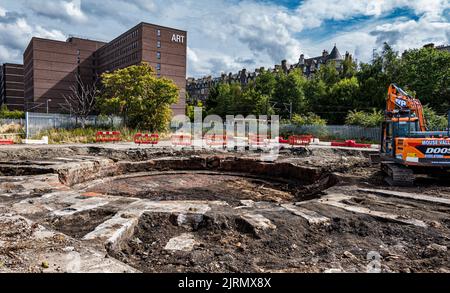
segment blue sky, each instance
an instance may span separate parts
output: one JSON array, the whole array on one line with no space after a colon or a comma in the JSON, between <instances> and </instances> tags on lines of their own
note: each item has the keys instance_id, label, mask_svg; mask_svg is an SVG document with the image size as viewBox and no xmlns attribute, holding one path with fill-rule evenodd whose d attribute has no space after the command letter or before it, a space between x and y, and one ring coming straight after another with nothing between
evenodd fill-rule
<instances>
[{"instance_id":1,"label":"blue sky","mask_svg":"<svg viewBox=\"0 0 450 293\"><path fill-rule=\"evenodd\" d=\"M369 62L374 49L380 49L385 41L401 52L407 49L420 47L427 43L444 44L450 43L450 1L446 0L322 0L306 0L302 1L278 0L101 0L1 0L0 5L0 62L21 62L23 51L32 36L37 36L65 40L70 34L108 41L141 21L176 27L188 31L188 75L196 77L224 72L235 72L243 68L250 70L261 66L270 67L284 59L291 63L296 62L302 53L310 57L320 55L324 49L330 51L336 43L342 54L349 51L360 61Z\"/></svg>"}]
</instances>

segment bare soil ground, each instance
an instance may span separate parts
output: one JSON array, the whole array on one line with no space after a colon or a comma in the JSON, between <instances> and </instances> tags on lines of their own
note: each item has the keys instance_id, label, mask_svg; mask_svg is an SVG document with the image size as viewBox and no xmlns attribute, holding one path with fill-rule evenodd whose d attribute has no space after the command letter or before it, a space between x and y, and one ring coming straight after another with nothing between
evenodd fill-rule
<instances>
[{"instance_id":1,"label":"bare soil ground","mask_svg":"<svg viewBox=\"0 0 450 293\"><path fill-rule=\"evenodd\" d=\"M275 164L242 162L247 167L232 171L229 157L257 159L258 154L179 151L144 149L73 146L69 148L0 149L0 272L65 272L71 261L67 258L74 252L82 256L81 271L211 272L450 272L449 246L450 242L450 179L419 177L414 187L392 187L387 185L378 167L370 164L369 153L359 150L329 149L309 149L283 150ZM285 170L295 170L296 176L269 176L269 174L286 174ZM214 164L223 165L225 170L217 169ZM316 180L305 180L307 176L316 176ZM205 169L196 169L198 161Z\"/></svg>"}]
</instances>

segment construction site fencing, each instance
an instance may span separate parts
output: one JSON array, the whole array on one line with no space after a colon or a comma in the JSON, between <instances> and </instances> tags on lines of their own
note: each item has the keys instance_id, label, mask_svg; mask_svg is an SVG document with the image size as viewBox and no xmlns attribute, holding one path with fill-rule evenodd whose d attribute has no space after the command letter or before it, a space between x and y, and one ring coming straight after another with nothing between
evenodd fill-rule
<instances>
[{"instance_id":1,"label":"construction site fencing","mask_svg":"<svg viewBox=\"0 0 450 293\"><path fill-rule=\"evenodd\" d=\"M371 128L362 127L358 126L344 125L328 125L324 126L318 125L304 125L300 126L296 125L280 125L280 135L312 135L316 137L323 138L346 140L371 141L376 142L380 140L381 133L381 129L379 127Z\"/></svg>"},{"instance_id":2,"label":"construction site fencing","mask_svg":"<svg viewBox=\"0 0 450 293\"><path fill-rule=\"evenodd\" d=\"M0 118L0 126L3 125L7 125L12 124L23 125L21 126L25 125L25 119L6 119Z\"/></svg>"},{"instance_id":3,"label":"construction site fencing","mask_svg":"<svg viewBox=\"0 0 450 293\"><path fill-rule=\"evenodd\" d=\"M43 131L51 129L72 129L80 127L82 126L80 118L66 114L57 114L37 113L27 112L25 120L25 129L27 138L33 138ZM85 121L85 125L92 127L110 129L116 129L123 126L123 120L121 117L111 116L93 116L88 117Z\"/></svg>"},{"instance_id":4,"label":"construction site fencing","mask_svg":"<svg viewBox=\"0 0 450 293\"><path fill-rule=\"evenodd\" d=\"M347 125L327 125L323 126L319 125L307 125L279 124L279 136L285 137L286 139L290 136L295 135L311 135L317 138L337 140L346 140L367 141L376 142L380 141L381 131L380 127L370 128ZM235 133L231 134L226 132L227 128L226 124L221 125L221 127L204 127L204 125L191 123L190 126L193 130L195 128L202 131L202 135L214 133L214 129L222 128L222 133L215 133L218 134L246 137L251 133L247 124L242 130L246 133L238 133L235 127ZM270 132L271 130L270 126L266 126L266 132L268 136L272 136ZM172 127L171 130L174 133L181 130L180 128ZM272 137L278 136L277 134Z\"/></svg>"}]
</instances>

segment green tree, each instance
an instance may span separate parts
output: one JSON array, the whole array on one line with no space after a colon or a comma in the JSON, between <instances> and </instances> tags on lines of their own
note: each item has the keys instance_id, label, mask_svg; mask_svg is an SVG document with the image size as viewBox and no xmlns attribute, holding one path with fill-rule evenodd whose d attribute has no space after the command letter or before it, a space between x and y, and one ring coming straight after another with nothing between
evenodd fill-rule
<instances>
[{"instance_id":1,"label":"green tree","mask_svg":"<svg viewBox=\"0 0 450 293\"><path fill-rule=\"evenodd\" d=\"M324 108L327 112L327 105L322 103L327 100L328 94L328 90L327 86L324 81L319 78L315 77L314 79L308 80L306 84L304 89L306 101L309 109L316 113L320 114L324 113Z\"/></svg>"},{"instance_id":2,"label":"green tree","mask_svg":"<svg viewBox=\"0 0 450 293\"><path fill-rule=\"evenodd\" d=\"M325 113L321 115L332 124L342 124L345 118L345 114L349 109L353 109L359 93L359 86L356 76L351 78L346 78L339 81L333 85L327 90L327 94L319 99L318 107L322 109Z\"/></svg>"},{"instance_id":3,"label":"green tree","mask_svg":"<svg viewBox=\"0 0 450 293\"><path fill-rule=\"evenodd\" d=\"M294 114L292 120L292 124L301 126L304 125L327 126L327 121L316 114L311 112L309 112L304 115Z\"/></svg>"},{"instance_id":4,"label":"green tree","mask_svg":"<svg viewBox=\"0 0 450 293\"><path fill-rule=\"evenodd\" d=\"M265 70L259 74L255 80L254 84L254 88L257 93L261 95L266 95L264 96L272 97L275 90L276 84L277 82L275 76L272 72Z\"/></svg>"},{"instance_id":5,"label":"green tree","mask_svg":"<svg viewBox=\"0 0 450 293\"><path fill-rule=\"evenodd\" d=\"M321 66L316 75L317 77L318 78L322 80L326 85L330 87L332 86L340 80L340 75L336 67L336 63L333 61Z\"/></svg>"},{"instance_id":6,"label":"green tree","mask_svg":"<svg viewBox=\"0 0 450 293\"><path fill-rule=\"evenodd\" d=\"M226 83L221 83L211 92L207 102L207 114L215 114L224 117L227 115L234 115L236 110L243 104L239 101L242 94L242 90L239 84L234 83L230 84Z\"/></svg>"},{"instance_id":7,"label":"green tree","mask_svg":"<svg viewBox=\"0 0 450 293\"><path fill-rule=\"evenodd\" d=\"M358 108L373 107L380 109L384 108L386 104L386 99L387 89L389 85L389 82L385 74L382 69L382 58L376 58L372 64L367 64L363 63L360 65L360 69L357 74L358 81L359 85L359 98L354 105Z\"/></svg>"},{"instance_id":8,"label":"green tree","mask_svg":"<svg viewBox=\"0 0 450 293\"><path fill-rule=\"evenodd\" d=\"M341 78L350 78L355 76L357 72L357 65L353 60L352 58L346 58L343 62L342 67Z\"/></svg>"},{"instance_id":9,"label":"green tree","mask_svg":"<svg viewBox=\"0 0 450 293\"><path fill-rule=\"evenodd\" d=\"M287 75L282 73L277 75L276 80L276 84L272 99L275 103L276 102L279 110L278 113L281 117L285 118L289 118L290 110L290 106L292 103L292 113L305 113L307 109L307 102L304 91L307 81L299 70L293 70Z\"/></svg>"},{"instance_id":10,"label":"green tree","mask_svg":"<svg viewBox=\"0 0 450 293\"><path fill-rule=\"evenodd\" d=\"M448 119L446 116L442 115L438 115L432 108L427 105L425 106L424 107L424 115L426 119L427 125L427 129L432 131L443 130L447 128L448 126Z\"/></svg>"},{"instance_id":11,"label":"green tree","mask_svg":"<svg viewBox=\"0 0 450 293\"><path fill-rule=\"evenodd\" d=\"M387 43L384 43L383 49L381 57L383 66L383 72L385 73L385 77L389 83L389 84L393 83L397 83L400 81L401 67L401 60L399 57L398 52L393 50L391 46Z\"/></svg>"},{"instance_id":12,"label":"green tree","mask_svg":"<svg viewBox=\"0 0 450 293\"><path fill-rule=\"evenodd\" d=\"M170 106L178 101L178 88L171 80L164 78L157 78L153 69L146 63L117 70L111 73L104 73L102 76L102 83L104 87L104 95L98 99L98 106L101 112L105 114L117 114L123 116L126 125L135 128L144 128L153 131L162 131L166 129L170 121L172 113Z\"/></svg>"},{"instance_id":13,"label":"green tree","mask_svg":"<svg viewBox=\"0 0 450 293\"><path fill-rule=\"evenodd\" d=\"M442 51L431 48L423 48L406 51L403 57L402 62L400 81L399 85L412 89L423 104L427 104L438 112L445 113L450 109L450 52Z\"/></svg>"},{"instance_id":14,"label":"green tree","mask_svg":"<svg viewBox=\"0 0 450 293\"><path fill-rule=\"evenodd\" d=\"M194 121L195 115L195 107L201 108L202 110L202 116L203 118L206 117L206 110L202 102L200 101L199 101L195 104L191 104L186 106L186 116L192 121Z\"/></svg>"},{"instance_id":15,"label":"green tree","mask_svg":"<svg viewBox=\"0 0 450 293\"><path fill-rule=\"evenodd\" d=\"M8 109L7 105L3 104L0 108L0 118L7 119L21 119L25 118L25 113L22 111L17 110L11 111Z\"/></svg>"}]
</instances>

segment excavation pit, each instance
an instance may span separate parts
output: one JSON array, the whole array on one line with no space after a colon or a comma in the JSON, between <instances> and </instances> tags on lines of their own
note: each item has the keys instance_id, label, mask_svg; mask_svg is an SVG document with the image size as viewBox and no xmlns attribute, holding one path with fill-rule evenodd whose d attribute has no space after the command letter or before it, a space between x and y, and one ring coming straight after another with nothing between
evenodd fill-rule
<instances>
[{"instance_id":1,"label":"excavation pit","mask_svg":"<svg viewBox=\"0 0 450 293\"><path fill-rule=\"evenodd\" d=\"M134 163L126 163L121 166L121 175L92 181L79 185L77 189L88 193L137 198L159 201L201 200L212 201L223 201L233 206L239 206L243 200L263 201L280 203L285 202L297 201L320 197L326 189L336 184L337 180L334 175L319 168L309 168L286 163L271 163L248 159L206 157L202 158L193 157L181 159L165 159Z\"/></svg>"},{"instance_id":2,"label":"excavation pit","mask_svg":"<svg viewBox=\"0 0 450 293\"><path fill-rule=\"evenodd\" d=\"M59 216L53 216L38 220L42 225L70 236L76 238L80 239L87 234L93 231L97 226L113 217L116 212L112 210L106 209L93 209L76 213L72 215L63 217Z\"/></svg>"},{"instance_id":3,"label":"excavation pit","mask_svg":"<svg viewBox=\"0 0 450 293\"><path fill-rule=\"evenodd\" d=\"M204 272L320 272L332 271L366 272L373 252L381 259L381 269L385 272L448 272L449 225L448 216L450 204L448 187L440 185L420 189L386 187L376 176L379 167L369 165L367 152L320 149L312 149L300 154L286 150L275 162L264 161L257 153L177 152L143 148L110 147L84 147L40 149L36 148L9 155L13 160L0 162L0 210L4 213L0 217L0 243L14 248L14 256L0 253L0 261L5 264L0 270L27 271L31 267L36 271L42 270L40 256L44 254L51 268L66 268L65 262L72 252L81 252L83 260L81 271ZM18 223L14 229L8 222ZM16 263L16 256L25 261Z\"/></svg>"},{"instance_id":4,"label":"excavation pit","mask_svg":"<svg viewBox=\"0 0 450 293\"><path fill-rule=\"evenodd\" d=\"M274 179L263 179L246 174L238 174L214 172L196 171L189 172L161 172L136 176L118 178L106 183L101 183L85 190L89 192L118 196L142 198L156 201L169 200L197 200L224 201L233 206L237 206L243 200L278 202L291 201L295 199L294 182L283 181Z\"/></svg>"}]
</instances>

